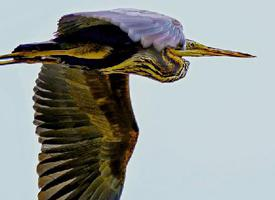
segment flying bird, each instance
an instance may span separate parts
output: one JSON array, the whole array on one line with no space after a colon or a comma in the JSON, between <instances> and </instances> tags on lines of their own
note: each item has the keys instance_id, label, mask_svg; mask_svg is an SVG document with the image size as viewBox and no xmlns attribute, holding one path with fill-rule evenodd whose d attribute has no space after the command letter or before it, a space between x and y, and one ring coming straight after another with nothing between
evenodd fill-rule
<instances>
[{"instance_id":1,"label":"flying bird","mask_svg":"<svg viewBox=\"0 0 275 200\"><path fill-rule=\"evenodd\" d=\"M84 200L119 200L123 189L127 164L133 152L138 136L139 130L132 110L129 92L129 75L132 74L144 76L162 82L172 82L182 78L186 75L190 63L184 57L216 56L249 57L254 57L248 54L209 47L192 40L186 39L183 33L183 27L179 21L170 17L155 12L133 9L116 9L103 11L75 13L63 16L59 21L57 31L54 38L45 42L18 45L12 53L0 56L0 65L20 63L39 63L43 64L34 88L34 103L36 132L42 145L37 168L40 191L38 195L38 200L71 200L75 199Z\"/></svg>"}]
</instances>

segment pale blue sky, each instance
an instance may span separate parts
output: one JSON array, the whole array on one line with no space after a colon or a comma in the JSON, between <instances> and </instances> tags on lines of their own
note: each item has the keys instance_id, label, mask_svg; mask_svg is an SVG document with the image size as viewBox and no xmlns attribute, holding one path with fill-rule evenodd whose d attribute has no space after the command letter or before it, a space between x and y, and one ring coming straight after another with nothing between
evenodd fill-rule
<instances>
[{"instance_id":1,"label":"pale blue sky","mask_svg":"<svg viewBox=\"0 0 275 200\"><path fill-rule=\"evenodd\" d=\"M223 48L239 50L257 55L256 59L216 58L193 58L186 78L175 83L163 84L144 78L131 77L131 94L135 113L140 129L140 137L133 156L129 164L122 200L160 200L175 199L198 200L275 200L275 127L274 123L275 113L274 77L275 71L273 49L275 44L274 13L274 2L270 0L255 1L247 0L233 0L227 1L215 0L201 1L195 0L189 1L181 0L159 1L145 0L133 1L119 0L113 1L109 0L91 1L86 0L70 1L61 0L55 1L34 1L2 0L0 11L1 27L0 54L7 53L20 43L44 41L52 37L52 33L56 30L56 23L59 17L66 13L126 7L140 8L157 11L176 18L184 24L186 36L206 44ZM0 144L0 189L1 199L9 200L36 199L37 187L37 176L35 170L40 146L34 133L32 101L32 90L40 65L29 65L23 64L0 68L0 133L1 137Z\"/></svg>"}]
</instances>

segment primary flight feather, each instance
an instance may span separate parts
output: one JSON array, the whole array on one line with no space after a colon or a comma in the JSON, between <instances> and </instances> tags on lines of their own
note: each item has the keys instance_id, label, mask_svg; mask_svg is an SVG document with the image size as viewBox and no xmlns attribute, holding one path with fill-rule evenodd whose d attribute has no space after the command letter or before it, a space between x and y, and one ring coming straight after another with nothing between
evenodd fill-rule
<instances>
[{"instance_id":1,"label":"primary flight feather","mask_svg":"<svg viewBox=\"0 0 275 200\"><path fill-rule=\"evenodd\" d=\"M189 56L219 56L252 57L251 55L242 53L208 47L194 41L185 39L182 25L175 19L155 12L133 9L115 9L105 11L77 13L66 15L60 19L54 39L45 42L19 45L12 53L0 56L0 65L19 63L43 63L34 90L34 103L36 132L42 145L37 171L39 175L39 186L41 190L38 195L39 200L71 200L75 199L84 200L119 200L123 187L127 164L131 156L138 138L138 127L132 110L129 92L129 73L148 77L161 82L171 82L184 77L188 69L189 62L182 57Z\"/></svg>"}]
</instances>

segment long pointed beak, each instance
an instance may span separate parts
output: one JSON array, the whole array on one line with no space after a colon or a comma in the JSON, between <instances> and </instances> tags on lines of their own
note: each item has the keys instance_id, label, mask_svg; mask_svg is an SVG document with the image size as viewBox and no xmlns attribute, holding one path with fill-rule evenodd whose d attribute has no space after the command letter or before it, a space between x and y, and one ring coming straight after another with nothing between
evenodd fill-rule
<instances>
[{"instance_id":1,"label":"long pointed beak","mask_svg":"<svg viewBox=\"0 0 275 200\"><path fill-rule=\"evenodd\" d=\"M182 57L193 57L212 56L224 56L235 57L248 58L255 57L255 56L245 53L234 51L220 49L211 47L206 47L208 46L201 45L200 47L192 49L182 50L175 50L175 54Z\"/></svg>"}]
</instances>

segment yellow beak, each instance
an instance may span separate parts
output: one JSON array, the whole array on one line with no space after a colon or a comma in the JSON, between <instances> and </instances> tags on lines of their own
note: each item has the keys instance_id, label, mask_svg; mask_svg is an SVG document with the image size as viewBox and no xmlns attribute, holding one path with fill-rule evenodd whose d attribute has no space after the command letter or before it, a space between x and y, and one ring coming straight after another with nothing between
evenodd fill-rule
<instances>
[{"instance_id":1,"label":"yellow beak","mask_svg":"<svg viewBox=\"0 0 275 200\"><path fill-rule=\"evenodd\" d=\"M245 53L243 53L235 51L226 50L210 47L200 44L198 44L191 48L184 50L174 50L174 54L181 57L193 57L212 56L224 56L235 57L248 58L255 57L255 56Z\"/></svg>"}]
</instances>

